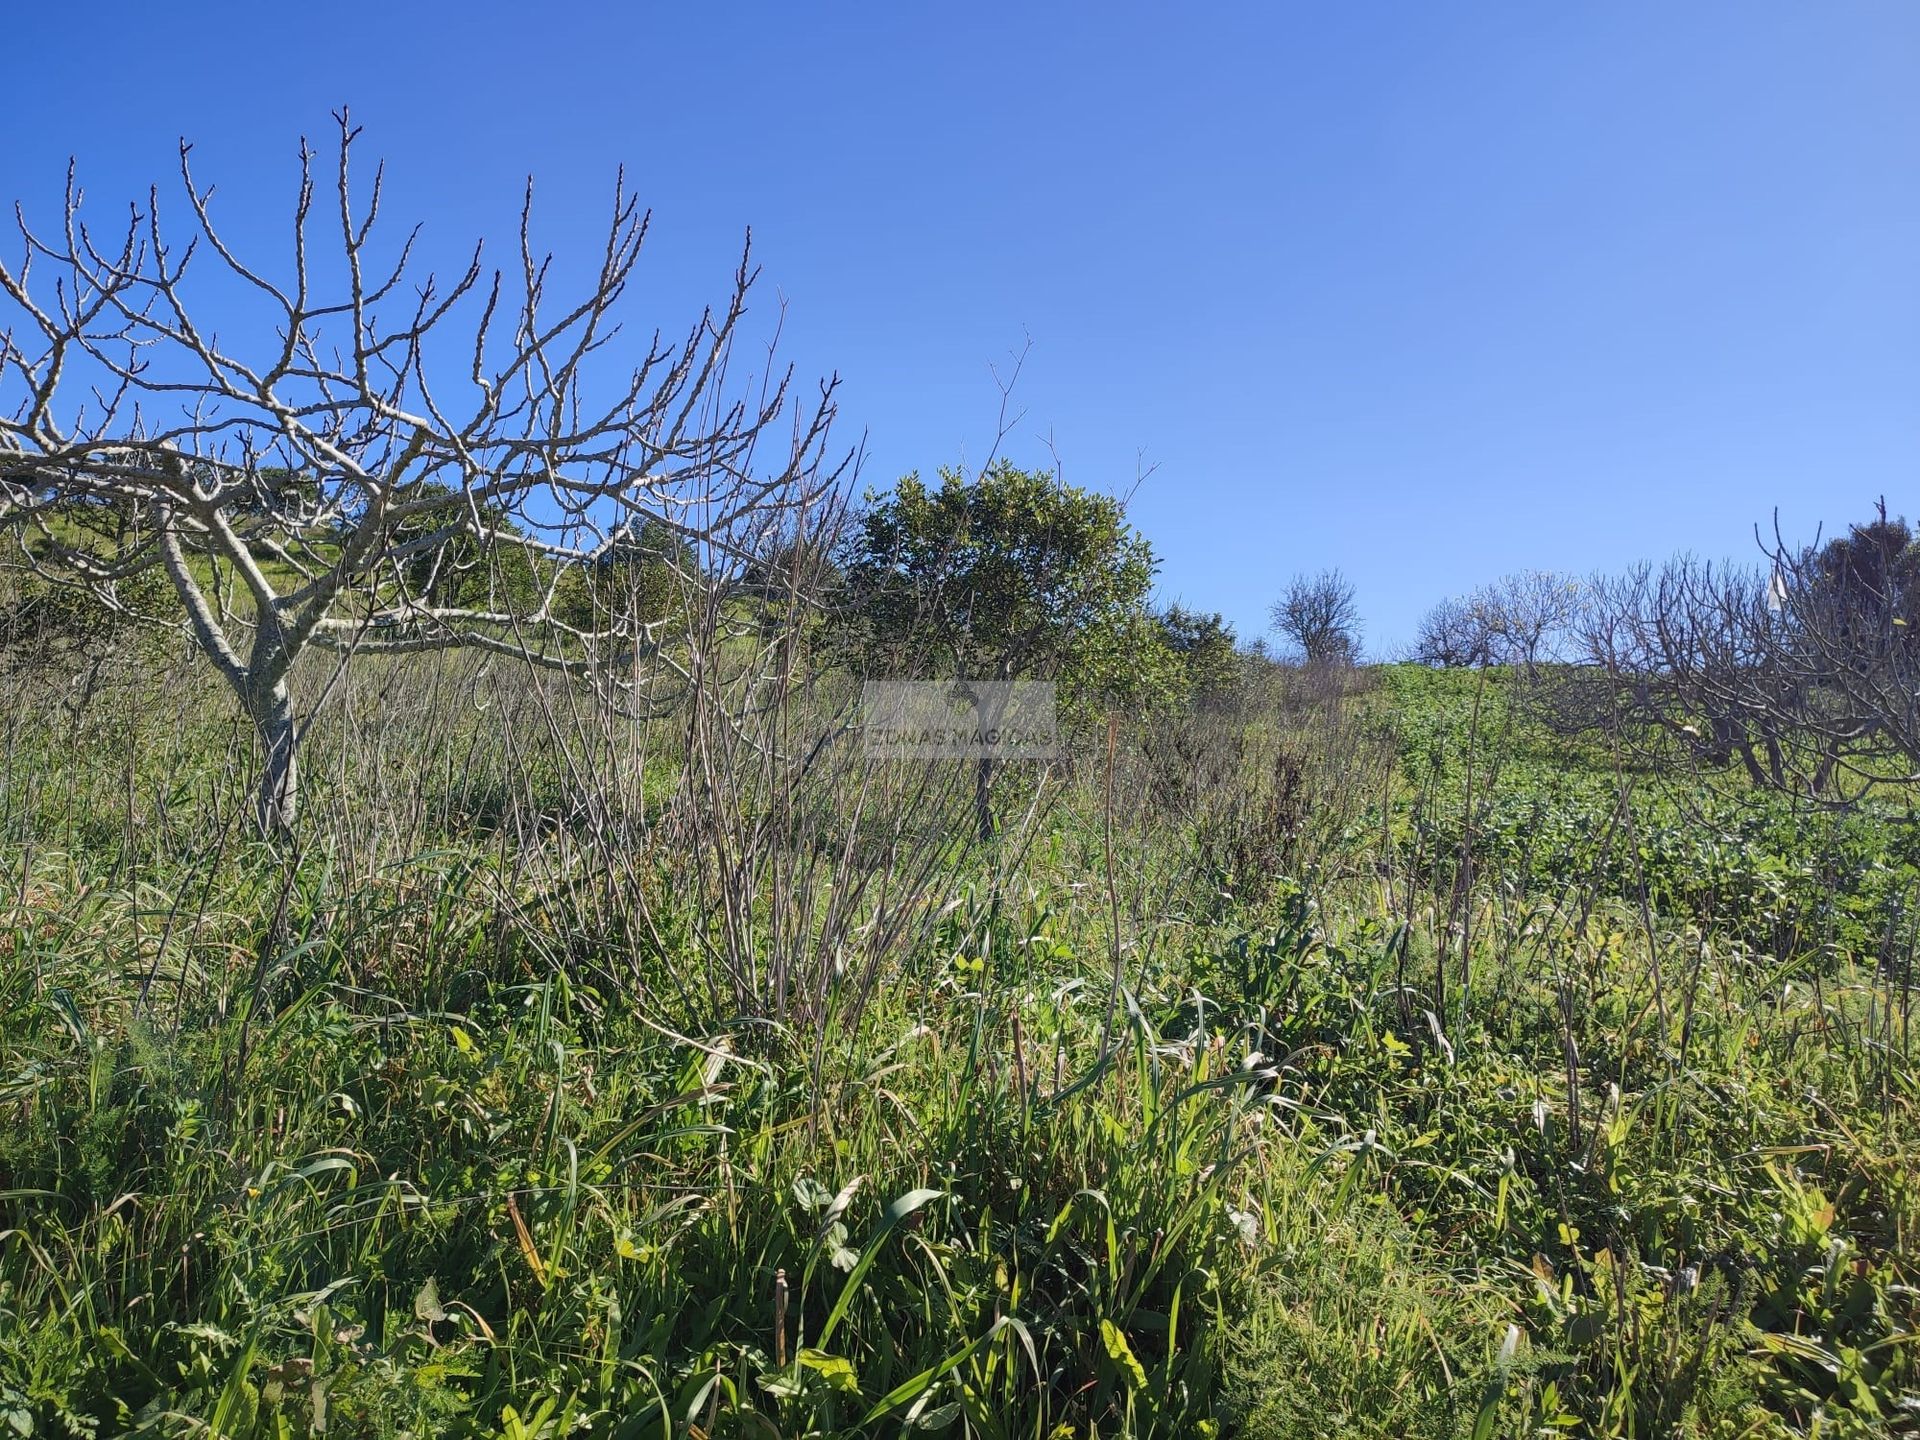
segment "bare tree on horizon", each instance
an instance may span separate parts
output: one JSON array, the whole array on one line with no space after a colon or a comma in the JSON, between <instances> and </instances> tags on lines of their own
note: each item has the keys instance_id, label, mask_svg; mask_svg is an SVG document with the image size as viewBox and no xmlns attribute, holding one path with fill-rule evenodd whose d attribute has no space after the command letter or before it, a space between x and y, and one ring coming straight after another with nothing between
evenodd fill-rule
<instances>
[{"instance_id":1,"label":"bare tree on horizon","mask_svg":"<svg viewBox=\"0 0 1920 1440\"><path fill-rule=\"evenodd\" d=\"M1272 627L1290 641L1309 664L1349 664L1358 660L1361 647L1361 625L1353 586L1336 567L1311 575L1297 575L1271 610Z\"/></svg>"}]
</instances>

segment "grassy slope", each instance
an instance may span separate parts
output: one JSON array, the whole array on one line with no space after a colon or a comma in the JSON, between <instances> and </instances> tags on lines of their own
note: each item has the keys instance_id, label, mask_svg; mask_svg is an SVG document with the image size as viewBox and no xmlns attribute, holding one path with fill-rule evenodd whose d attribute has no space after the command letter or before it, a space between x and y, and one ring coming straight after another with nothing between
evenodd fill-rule
<instances>
[{"instance_id":1,"label":"grassy slope","mask_svg":"<svg viewBox=\"0 0 1920 1440\"><path fill-rule=\"evenodd\" d=\"M1135 994L1112 1062L1098 1061L1107 948L1097 783L1075 792L1007 897L969 889L933 944L900 960L856 1036L829 1046L816 1072L807 1036L722 1024L675 1039L592 953L562 965L568 920L527 894L498 838L452 823L407 864L354 868L329 851L291 867L214 828L230 731L196 692L110 692L73 746L46 722L16 725L6 753L0 1013L0 1422L22 1433L305 1434L671 1434L800 1434L1157 1435L1878 1434L1916 1425L1913 1076L1875 959L1893 898L1911 893L1904 821L1819 822L1629 780L1630 841L1601 843L1622 786L1601 757L1530 730L1466 678L1397 671L1368 700L1398 749L1390 816L1365 811L1289 877L1233 875L1224 904L1199 877L1131 967ZM1127 843L1176 850L1187 837L1143 811ZM649 952L642 973L693 962Z\"/></svg>"}]
</instances>

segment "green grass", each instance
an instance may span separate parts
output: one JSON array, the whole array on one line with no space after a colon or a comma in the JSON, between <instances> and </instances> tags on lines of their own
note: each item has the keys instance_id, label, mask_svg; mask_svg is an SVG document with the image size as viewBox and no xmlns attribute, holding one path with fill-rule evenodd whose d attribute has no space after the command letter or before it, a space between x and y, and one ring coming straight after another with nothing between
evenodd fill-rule
<instances>
[{"instance_id":1,"label":"green grass","mask_svg":"<svg viewBox=\"0 0 1920 1440\"><path fill-rule=\"evenodd\" d=\"M1915 1081L1905 1031L1916 834L1901 812L1814 819L1706 776L1675 789L1545 733L1472 678L1393 670L1337 714L1251 719L1225 792L1163 802L1128 748L1109 897L1100 764L1084 764L1019 861L962 858L941 924L894 955L858 1017L813 1033L675 1000L698 976L701 897L659 856L687 926L641 935L552 882L500 815L562 772L531 737L506 754L483 707L462 711L461 740L367 747L345 720L315 737L311 843L277 855L225 823L245 802L244 735L189 672L123 673L74 719L58 685L17 678L0 797L0 1429L24 1435L1192 1436L1875 1435L1918 1430ZM1300 757L1314 802L1300 815L1260 788L1265 743ZM1116 897L1127 983L1116 1044L1102 1051ZM1392 756L1385 785L1359 785L1338 755Z\"/></svg>"}]
</instances>

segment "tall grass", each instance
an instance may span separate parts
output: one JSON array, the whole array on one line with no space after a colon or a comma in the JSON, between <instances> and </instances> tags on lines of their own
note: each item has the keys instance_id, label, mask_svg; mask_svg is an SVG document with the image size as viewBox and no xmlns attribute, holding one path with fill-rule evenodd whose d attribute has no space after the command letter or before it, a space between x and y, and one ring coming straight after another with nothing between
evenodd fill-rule
<instances>
[{"instance_id":1,"label":"tall grass","mask_svg":"<svg viewBox=\"0 0 1920 1440\"><path fill-rule=\"evenodd\" d=\"M765 760L838 713L833 695L800 694L726 733L667 718L615 726L557 683L467 657L418 657L354 671L310 738L314 797L298 847L251 839L248 737L179 657L127 649L102 665L17 664L6 673L0 824L0 1423L21 1434L1311 1436L1883 1434L1916 1428L1914 1083L1905 1029L1913 908L1909 821L1887 812L1834 828L1700 816L1736 800L1699 781L1684 809L1636 773L1532 726L1502 685L1391 671L1371 686L1298 676L1238 712L1117 727L1052 772L1003 779L1006 834L989 848L972 840L969 791L934 772L862 766L829 742L801 772ZM1110 1034L1107 981L1117 955L1123 983Z\"/></svg>"}]
</instances>

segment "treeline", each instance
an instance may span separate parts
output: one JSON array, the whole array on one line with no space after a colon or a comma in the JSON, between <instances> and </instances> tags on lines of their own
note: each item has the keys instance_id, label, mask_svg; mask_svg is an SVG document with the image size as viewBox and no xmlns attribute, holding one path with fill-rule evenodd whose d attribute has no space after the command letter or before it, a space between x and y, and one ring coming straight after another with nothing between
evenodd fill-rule
<instances>
[{"instance_id":1,"label":"treeline","mask_svg":"<svg viewBox=\"0 0 1920 1440\"><path fill-rule=\"evenodd\" d=\"M853 453L832 443L836 382L803 395L789 371L735 374L757 272L744 252L722 299L683 334L617 350L647 225L633 198L618 190L596 271L577 296L556 297L522 215L520 264L489 275L475 256L447 282L419 269L409 247L376 279L373 193L359 198L345 177L358 132L340 121L338 222L313 231L310 151L283 284L234 251L190 178L187 240L134 210L119 246L87 237L79 190L24 264L0 270L0 533L9 647L62 642L87 653L124 624L174 627L229 688L260 744L259 826L283 834L298 822L300 742L335 685L294 686L295 667L450 649L481 650L575 682L610 716L707 702L732 715L817 674L1053 679L1072 708L1228 705L1275 660L1262 641L1243 643L1217 613L1153 606L1154 554L1115 499L997 459L975 474L910 475L882 495L855 496ZM1824 547L1775 542L1751 570L1680 561L1582 585L1525 573L1437 607L1413 654L1433 664L1573 665L1606 683L1558 691L1564 717L1744 766L1756 781L1844 799L1920 767L1910 616L1912 535L1884 514ZM1324 670L1362 657L1360 616L1350 582L1328 570L1287 583L1272 612L1288 658ZM224 353L193 318L207 265L259 309L252 332L281 338L254 355ZM324 245L340 264L310 269Z\"/></svg>"},{"instance_id":2,"label":"treeline","mask_svg":"<svg viewBox=\"0 0 1920 1440\"><path fill-rule=\"evenodd\" d=\"M1507 665L1519 668L1534 685L1542 714L1563 731L1601 730L1645 758L1738 768L1755 784L1848 805L1878 788L1920 781L1920 546L1906 520L1889 515L1883 500L1871 518L1821 542L1792 544L1776 530L1753 564L1717 563L1684 556L1582 581L1544 572L1518 574L1434 607L1421 624L1410 658L1435 666Z\"/></svg>"},{"instance_id":3,"label":"treeline","mask_svg":"<svg viewBox=\"0 0 1920 1440\"><path fill-rule=\"evenodd\" d=\"M1347 667L1363 658L1356 591L1337 569L1293 578L1271 610L1280 648L1241 639L1220 614L1152 603L1157 558L1115 498L998 460L977 476L942 468L931 482L914 473L856 503L830 496L805 523L768 527L749 550L715 550L669 522L644 517L591 547L522 546L528 528L498 507L468 525L469 499L446 485L415 487L389 541L396 561L360 592L363 635L430 648L463 642L436 620L458 612L494 643L565 656L584 670L632 665L636 651L680 669L702 631L791 632L805 643L808 663L871 678L1050 679L1077 714L1114 708L1233 710L1278 663ZM1920 617L1920 544L1881 504L1874 517L1823 543L1795 546L1778 537L1747 567L1681 557L1587 580L1547 571L1520 571L1433 606L1404 657L1434 668L1505 666L1523 678L1539 714L1564 732L1601 731L1641 753L1742 770L1753 783L1842 802L1920 773L1920 688L1913 670ZM11 557L0 597L0 638L10 651L96 645L126 622L194 630L137 506L82 498L39 513ZM287 528L286 504L315 506L323 490L314 478L265 468L229 524L242 536ZM301 549L306 564L339 565L357 516L342 515ZM210 589L246 593L213 554L187 550Z\"/></svg>"}]
</instances>

